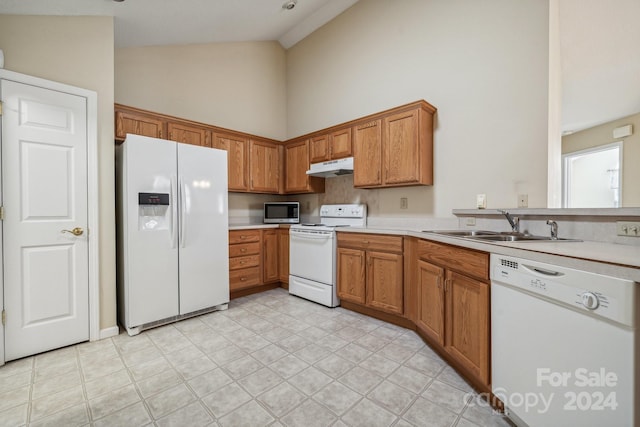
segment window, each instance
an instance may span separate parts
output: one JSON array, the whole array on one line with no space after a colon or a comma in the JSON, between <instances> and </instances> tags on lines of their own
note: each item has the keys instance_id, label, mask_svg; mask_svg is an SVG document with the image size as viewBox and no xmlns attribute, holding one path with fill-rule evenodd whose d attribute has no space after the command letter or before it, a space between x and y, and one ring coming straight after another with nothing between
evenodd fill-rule
<instances>
[{"instance_id":1,"label":"window","mask_svg":"<svg viewBox=\"0 0 640 427\"><path fill-rule=\"evenodd\" d=\"M622 141L565 154L562 156L563 180L563 207L570 208L612 208L621 206Z\"/></svg>"}]
</instances>

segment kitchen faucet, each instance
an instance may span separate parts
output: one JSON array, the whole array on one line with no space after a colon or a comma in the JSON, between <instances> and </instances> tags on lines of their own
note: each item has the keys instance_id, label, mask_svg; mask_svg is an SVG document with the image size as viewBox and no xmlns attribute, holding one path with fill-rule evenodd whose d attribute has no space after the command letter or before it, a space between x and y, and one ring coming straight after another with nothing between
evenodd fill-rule
<instances>
[{"instance_id":1,"label":"kitchen faucet","mask_svg":"<svg viewBox=\"0 0 640 427\"><path fill-rule=\"evenodd\" d=\"M504 215L511 226L512 228L512 232L517 233L519 233L519 217L512 216L508 211L504 210L498 210L500 213Z\"/></svg>"},{"instance_id":2,"label":"kitchen faucet","mask_svg":"<svg viewBox=\"0 0 640 427\"><path fill-rule=\"evenodd\" d=\"M550 229L551 235L551 239L553 240L557 240L558 238L558 226L555 220L547 220L546 223L551 226L551 231Z\"/></svg>"}]
</instances>

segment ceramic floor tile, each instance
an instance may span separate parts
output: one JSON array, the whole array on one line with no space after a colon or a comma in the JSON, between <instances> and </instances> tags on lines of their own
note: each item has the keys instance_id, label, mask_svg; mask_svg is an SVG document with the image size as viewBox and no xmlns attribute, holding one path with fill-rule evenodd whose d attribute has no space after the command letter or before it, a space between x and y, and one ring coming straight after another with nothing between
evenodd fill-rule
<instances>
[{"instance_id":1,"label":"ceramic floor tile","mask_svg":"<svg viewBox=\"0 0 640 427\"><path fill-rule=\"evenodd\" d=\"M89 381L85 381L85 389L88 399L92 399L109 392L123 387L131 383L131 380L126 370L122 369L111 374Z\"/></svg>"},{"instance_id":2,"label":"ceramic floor tile","mask_svg":"<svg viewBox=\"0 0 640 427\"><path fill-rule=\"evenodd\" d=\"M400 366L398 363L384 357L376 353L371 355L371 356L363 361L359 364L362 368L375 373L380 376L385 377L389 375L394 371Z\"/></svg>"},{"instance_id":3,"label":"ceramic floor tile","mask_svg":"<svg viewBox=\"0 0 640 427\"><path fill-rule=\"evenodd\" d=\"M284 357L269 365L271 369L284 378L289 378L303 370L309 366L306 362L292 355L288 355Z\"/></svg>"},{"instance_id":4,"label":"ceramic floor tile","mask_svg":"<svg viewBox=\"0 0 640 427\"><path fill-rule=\"evenodd\" d=\"M35 359L34 357L28 357L26 358L8 362L0 369L0 378L14 375L18 373L29 371L30 372L34 369Z\"/></svg>"},{"instance_id":5,"label":"ceramic floor tile","mask_svg":"<svg viewBox=\"0 0 640 427\"><path fill-rule=\"evenodd\" d=\"M316 344L329 350L334 352L343 347L350 343L349 342L335 335L328 335L315 341Z\"/></svg>"},{"instance_id":6,"label":"ceramic floor tile","mask_svg":"<svg viewBox=\"0 0 640 427\"><path fill-rule=\"evenodd\" d=\"M232 383L233 379L229 376L220 368L217 368L188 381L188 384L198 397L203 397L211 393L220 389L226 385Z\"/></svg>"},{"instance_id":7,"label":"ceramic floor tile","mask_svg":"<svg viewBox=\"0 0 640 427\"><path fill-rule=\"evenodd\" d=\"M69 427L85 425L89 423L89 418L87 409L85 403L81 403L66 409L62 410L51 415L28 424L33 427L42 427L49 426L53 427L62 426Z\"/></svg>"},{"instance_id":8,"label":"ceramic floor tile","mask_svg":"<svg viewBox=\"0 0 640 427\"><path fill-rule=\"evenodd\" d=\"M241 358L230 362L223 366L223 368L230 376L236 380L246 376L254 372L263 367L263 365L255 359L248 355Z\"/></svg>"},{"instance_id":9,"label":"ceramic floor tile","mask_svg":"<svg viewBox=\"0 0 640 427\"><path fill-rule=\"evenodd\" d=\"M354 341L357 344L373 352L375 352L379 350L389 343L389 341L372 335L368 334L361 337Z\"/></svg>"},{"instance_id":10,"label":"ceramic floor tile","mask_svg":"<svg viewBox=\"0 0 640 427\"><path fill-rule=\"evenodd\" d=\"M12 407L3 411L0 411L0 424L11 426L18 426L26 424L28 411L29 407L28 402L20 405Z\"/></svg>"},{"instance_id":11,"label":"ceramic floor tile","mask_svg":"<svg viewBox=\"0 0 640 427\"><path fill-rule=\"evenodd\" d=\"M473 392L473 388L456 372L450 366L446 366L438 376L437 378L438 380L453 386L463 391L468 392Z\"/></svg>"},{"instance_id":12,"label":"ceramic floor tile","mask_svg":"<svg viewBox=\"0 0 640 427\"><path fill-rule=\"evenodd\" d=\"M82 403L84 400L83 390L81 385L77 385L65 390L49 394L32 402L30 418L32 421L46 417L60 411Z\"/></svg>"},{"instance_id":13,"label":"ceramic floor tile","mask_svg":"<svg viewBox=\"0 0 640 427\"><path fill-rule=\"evenodd\" d=\"M125 365L129 367L143 363L162 357L160 350L155 347L148 347L138 351L122 354L122 360L124 361Z\"/></svg>"},{"instance_id":14,"label":"ceramic floor tile","mask_svg":"<svg viewBox=\"0 0 640 427\"><path fill-rule=\"evenodd\" d=\"M232 411L252 399L252 397L239 386L236 383L232 383L208 395L201 399L204 404L208 407L217 418L221 417Z\"/></svg>"},{"instance_id":15,"label":"ceramic floor tile","mask_svg":"<svg viewBox=\"0 0 640 427\"><path fill-rule=\"evenodd\" d=\"M399 415L415 400L416 395L407 391L399 386L388 381L383 381L366 396L380 406L397 415Z\"/></svg>"},{"instance_id":16,"label":"ceramic floor tile","mask_svg":"<svg viewBox=\"0 0 640 427\"><path fill-rule=\"evenodd\" d=\"M54 377L44 379L33 384L32 393L31 398L35 400L50 395L50 394L65 390L72 387L81 385L81 376L79 371L74 371Z\"/></svg>"},{"instance_id":17,"label":"ceramic floor tile","mask_svg":"<svg viewBox=\"0 0 640 427\"><path fill-rule=\"evenodd\" d=\"M160 418L196 400L196 398L190 390L183 384L180 384L157 394L145 400L151 412L152 416L156 419Z\"/></svg>"},{"instance_id":18,"label":"ceramic floor tile","mask_svg":"<svg viewBox=\"0 0 640 427\"><path fill-rule=\"evenodd\" d=\"M444 408L421 397L419 397L406 412L403 416L404 418L415 426L428 427L450 427L455 421L458 415Z\"/></svg>"},{"instance_id":19,"label":"ceramic floor tile","mask_svg":"<svg viewBox=\"0 0 640 427\"><path fill-rule=\"evenodd\" d=\"M34 380L36 382L49 378L65 374L70 374L79 371L80 367L77 357L69 358L56 360L52 363L41 364L40 366L36 365Z\"/></svg>"},{"instance_id":20,"label":"ceramic floor tile","mask_svg":"<svg viewBox=\"0 0 640 427\"><path fill-rule=\"evenodd\" d=\"M373 354L370 350L365 349L365 348L353 343L351 343L346 346L336 351L335 353L340 356L352 362L357 364Z\"/></svg>"},{"instance_id":21,"label":"ceramic floor tile","mask_svg":"<svg viewBox=\"0 0 640 427\"><path fill-rule=\"evenodd\" d=\"M141 400L137 392L134 385L132 384L102 395L89 401L89 406L91 413L93 419L98 419L107 416Z\"/></svg>"},{"instance_id":22,"label":"ceramic floor tile","mask_svg":"<svg viewBox=\"0 0 640 427\"><path fill-rule=\"evenodd\" d=\"M114 412L94 422L94 427L115 427L120 426L124 427L133 426L141 426L150 423L151 419L142 402L137 402L137 403Z\"/></svg>"},{"instance_id":23,"label":"ceramic floor tile","mask_svg":"<svg viewBox=\"0 0 640 427\"><path fill-rule=\"evenodd\" d=\"M367 393L383 380L383 378L358 366L357 366L338 379L340 382L357 392L363 394Z\"/></svg>"},{"instance_id":24,"label":"ceramic floor tile","mask_svg":"<svg viewBox=\"0 0 640 427\"><path fill-rule=\"evenodd\" d=\"M471 394L437 380L434 380L422 394L423 397L448 409L458 414L462 412L466 405L472 398Z\"/></svg>"},{"instance_id":25,"label":"ceramic floor tile","mask_svg":"<svg viewBox=\"0 0 640 427\"><path fill-rule=\"evenodd\" d=\"M239 380L238 383L253 396L256 396L278 384L283 381L282 377L277 374L270 369L265 367Z\"/></svg>"},{"instance_id":26,"label":"ceramic floor tile","mask_svg":"<svg viewBox=\"0 0 640 427\"><path fill-rule=\"evenodd\" d=\"M415 351L403 346L399 344L394 341L388 344L377 352L377 354L399 363L403 363L411 357L412 357Z\"/></svg>"},{"instance_id":27,"label":"ceramic floor tile","mask_svg":"<svg viewBox=\"0 0 640 427\"><path fill-rule=\"evenodd\" d=\"M308 400L290 412L285 416L280 419L282 423L289 427L324 427L329 426L335 422L337 418L329 410L312 400Z\"/></svg>"},{"instance_id":28,"label":"ceramic floor tile","mask_svg":"<svg viewBox=\"0 0 640 427\"><path fill-rule=\"evenodd\" d=\"M363 399L344 415L342 419L344 422L353 427L368 427L375 426L379 427L390 426L397 418L395 415L371 401L367 399Z\"/></svg>"},{"instance_id":29,"label":"ceramic floor tile","mask_svg":"<svg viewBox=\"0 0 640 427\"><path fill-rule=\"evenodd\" d=\"M192 427L209 426L214 420L200 402L194 402L156 421L157 427L182 427L187 426Z\"/></svg>"},{"instance_id":30,"label":"ceramic floor tile","mask_svg":"<svg viewBox=\"0 0 640 427\"><path fill-rule=\"evenodd\" d=\"M278 346L274 344L269 345L251 353L251 356L266 365L270 364L283 357L289 354L289 353Z\"/></svg>"},{"instance_id":31,"label":"ceramic floor tile","mask_svg":"<svg viewBox=\"0 0 640 427\"><path fill-rule=\"evenodd\" d=\"M143 379L157 374L169 369L173 369L167 360L163 357L159 357L159 358L137 365L130 367L129 370L133 376L134 380L139 381Z\"/></svg>"},{"instance_id":32,"label":"ceramic floor tile","mask_svg":"<svg viewBox=\"0 0 640 427\"><path fill-rule=\"evenodd\" d=\"M284 350L288 352L293 353L300 350L310 344L311 344L311 341L299 335L294 334L287 337L277 342L277 345L284 349Z\"/></svg>"},{"instance_id":33,"label":"ceramic floor tile","mask_svg":"<svg viewBox=\"0 0 640 427\"><path fill-rule=\"evenodd\" d=\"M470 401L468 405L464 410L462 417L480 426L493 427L510 427L511 425L509 421L502 415L498 413L488 406L486 402L479 397L477 397Z\"/></svg>"},{"instance_id":34,"label":"ceramic floor tile","mask_svg":"<svg viewBox=\"0 0 640 427\"><path fill-rule=\"evenodd\" d=\"M260 349L269 345L270 345L270 341L267 340L257 335L256 336L245 338L234 339L234 344L241 348L243 350L248 352L252 352Z\"/></svg>"},{"instance_id":35,"label":"ceramic floor tile","mask_svg":"<svg viewBox=\"0 0 640 427\"><path fill-rule=\"evenodd\" d=\"M313 399L329 409L338 416L343 414L364 396L355 392L338 382L332 382L320 391L313 395Z\"/></svg>"},{"instance_id":36,"label":"ceramic floor tile","mask_svg":"<svg viewBox=\"0 0 640 427\"><path fill-rule=\"evenodd\" d=\"M224 365L232 361L237 360L248 355L245 351L234 345L230 345L223 348L215 350L214 352L208 352L208 354L214 362L215 362L219 365Z\"/></svg>"},{"instance_id":37,"label":"ceramic floor tile","mask_svg":"<svg viewBox=\"0 0 640 427\"><path fill-rule=\"evenodd\" d=\"M175 365L175 370L186 380L188 380L211 370L215 369L217 366L211 359L206 356L201 356L201 357L191 360L179 365Z\"/></svg>"},{"instance_id":38,"label":"ceramic floor tile","mask_svg":"<svg viewBox=\"0 0 640 427\"><path fill-rule=\"evenodd\" d=\"M258 427L268 426L274 419L269 413L253 400L240 407L219 419L218 422L222 427L241 427L245 426Z\"/></svg>"},{"instance_id":39,"label":"ceramic floor tile","mask_svg":"<svg viewBox=\"0 0 640 427\"><path fill-rule=\"evenodd\" d=\"M267 391L257 398L258 400L270 410L274 414L279 417L283 415L304 401L306 397L287 382L283 382L277 386Z\"/></svg>"},{"instance_id":40,"label":"ceramic floor tile","mask_svg":"<svg viewBox=\"0 0 640 427\"><path fill-rule=\"evenodd\" d=\"M8 375L0 377L0 390L8 391L30 385L32 380L32 373L31 369L26 371L18 372L12 375Z\"/></svg>"},{"instance_id":41,"label":"ceramic floor tile","mask_svg":"<svg viewBox=\"0 0 640 427\"><path fill-rule=\"evenodd\" d=\"M441 362L418 353L415 354L403 364L408 367L423 373L424 374L433 377L437 376L442 370L446 365L444 362Z\"/></svg>"},{"instance_id":42,"label":"ceramic floor tile","mask_svg":"<svg viewBox=\"0 0 640 427\"><path fill-rule=\"evenodd\" d=\"M420 394L425 388L433 379L430 377L410 368L401 365L397 370L390 375L387 379L392 382L403 387L414 394Z\"/></svg>"},{"instance_id":43,"label":"ceramic floor tile","mask_svg":"<svg viewBox=\"0 0 640 427\"><path fill-rule=\"evenodd\" d=\"M146 398L172 387L182 382L182 378L173 370L166 370L156 375L137 382L137 386L143 398Z\"/></svg>"},{"instance_id":44,"label":"ceramic floor tile","mask_svg":"<svg viewBox=\"0 0 640 427\"><path fill-rule=\"evenodd\" d=\"M354 367L355 365L351 362L335 354L330 354L329 356L321 360L314 364L315 367L321 370L331 377L335 378L339 377Z\"/></svg>"},{"instance_id":45,"label":"ceramic floor tile","mask_svg":"<svg viewBox=\"0 0 640 427\"><path fill-rule=\"evenodd\" d=\"M93 360L81 362L82 371L85 381L90 381L110 375L125 369L125 365L119 355L111 358L98 360L98 361Z\"/></svg>"},{"instance_id":46,"label":"ceramic floor tile","mask_svg":"<svg viewBox=\"0 0 640 427\"><path fill-rule=\"evenodd\" d=\"M310 367L288 379L288 382L299 389L307 395L312 395L326 385L332 382L332 378L313 367Z\"/></svg>"},{"instance_id":47,"label":"ceramic floor tile","mask_svg":"<svg viewBox=\"0 0 640 427\"><path fill-rule=\"evenodd\" d=\"M166 353L164 356L172 365L176 366L190 361L206 355L196 346L192 344L170 353Z\"/></svg>"}]
</instances>

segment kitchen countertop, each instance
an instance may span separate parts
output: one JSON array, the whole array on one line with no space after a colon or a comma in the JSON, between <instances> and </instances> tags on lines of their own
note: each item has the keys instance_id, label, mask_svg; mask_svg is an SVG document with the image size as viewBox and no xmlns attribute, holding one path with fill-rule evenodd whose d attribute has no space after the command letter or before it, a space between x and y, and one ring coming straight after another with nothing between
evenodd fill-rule
<instances>
[{"instance_id":1,"label":"kitchen countertop","mask_svg":"<svg viewBox=\"0 0 640 427\"><path fill-rule=\"evenodd\" d=\"M374 227L369 226L341 228L338 232L390 234L395 235L411 236L459 246L486 252L517 257L613 276L640 282L640 246L625 245L591 241L581 241L559 242L547 241L489 242L479 241L461 237L447 236L399 227Z\"/></svg>"},{"instance_id":2,"label":"kitchen countertop","mask_svg":"<svg viewBox=\"0 0 640 427\"><path fill-rule=\"evenodd\" d=\"M610 243L590 241L577 241L563 242L541 241L499 242L486 242L460 237L447 236L400 227L383 226L383 227L372 226L360 227L348 227L340 228L338 232L383 234L392 235L410 236L501 255L512 256L591 272L606 275L632 280L640 283L640 246L625 245ZM244 223L236 223L229 226L229 230L257 229L280 228L280 224ZM290 223L283 226L289 227Z\"/></svg>"}]
</instances>

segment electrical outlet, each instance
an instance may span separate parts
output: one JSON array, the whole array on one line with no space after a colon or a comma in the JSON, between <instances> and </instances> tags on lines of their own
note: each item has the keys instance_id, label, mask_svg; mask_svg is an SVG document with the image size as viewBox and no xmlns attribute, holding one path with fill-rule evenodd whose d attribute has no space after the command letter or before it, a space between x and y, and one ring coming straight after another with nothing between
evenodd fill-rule
<instances>
[{"instance_id":1,"label":"electrical outlet","mask_svg":"<svg viewBox=\"0 0 640 427\"><path fill-rule=\"evenodd\" d=\"M479 209L485 209L487 205L486 200L486 195L484 194L477 194L476 199L476 207Z\"/></svg>"},{"instance_id":2,"label":"electrical outlet","mask_svg":"<svg viewBox=\"0 0 640 427\"><path fill-rule=\"evenodd\" d=\"M408 199L407 197L404 197L400 198L400 209L408 209Z\"/></svg>"},{"instance_id":3,"label":"electrical outlet","mask_svg":"<svg viewBox=\"0 0 640 427\"><path fill-rule=\"evenodd\" d=\"M640 237L640 222L620 221L616 222L617 235L621 236Z\"/></svg>"},{"instance_id":4,"label":"electrical outlet","mask_svg":"<svg viewBox=\"0 0 640 427\"><path fill-rule=\"evenodd\" d=\"M528 206L528 195L526 194L521 194L519 195L518 196L518 205L517 203L518 208L527 208Z\"/></svg>"},{"instance_id":5,"label":"electrical outlet","mask_svg":"<svg viewBox=\"0 0 640 427\"><path fill-rule=\"evenodd\" d=\"M466 225L469 226L475 226L476 224L476 218L474 217L470 217L466 218Z\"/></svg>"}]
</instances>

